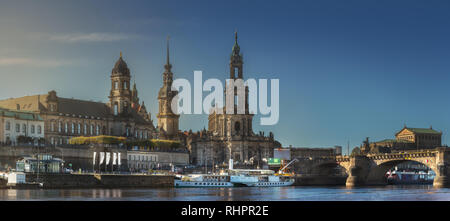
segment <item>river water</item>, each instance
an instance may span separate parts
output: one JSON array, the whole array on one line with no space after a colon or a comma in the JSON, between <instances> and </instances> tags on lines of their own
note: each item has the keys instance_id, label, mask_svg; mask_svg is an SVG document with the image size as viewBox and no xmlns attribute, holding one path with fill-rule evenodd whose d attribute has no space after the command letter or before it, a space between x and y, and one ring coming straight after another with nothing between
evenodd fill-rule
<instances>
[{"instance_id":1,"label":"river water","mask_svg":"<svg viewBox=\"0 0 450 221\"><path fill-rule=\"evenodd\" d=\"M253 187L231 188L166 188L144 189L44 189L23 190L5 189L0 190L0 200L33 200L45 201L50 200L54 201L75 200L79 201L100 200L115 201L119 200L134 201L236 201L388 201L392 200L407 201L450 201L450 188L435 189L430 185L399 186L395 184L381 187L348 188L344 187L275 187L263 188Z\"/></svg>"}]
</instances>

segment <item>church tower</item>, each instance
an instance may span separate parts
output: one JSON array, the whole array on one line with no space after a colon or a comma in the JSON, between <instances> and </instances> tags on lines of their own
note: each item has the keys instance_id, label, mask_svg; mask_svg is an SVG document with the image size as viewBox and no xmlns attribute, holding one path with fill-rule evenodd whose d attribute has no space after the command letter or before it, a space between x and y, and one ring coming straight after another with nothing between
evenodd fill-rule
<instances>
[{"instance_id":1,"label":"church tower","mask_svg":"<svg viewBox=\"0 0 450 221\"><path fill-rule=\"evenodd\" d=\"M111 89L109 98L110 100L110 105L112 113L116 116L122 115L126 115L130 113L131 105L130 75L130 71L122 57L122 52L120 52L120 56L113 68L111 74Z\"/></svg>"},{"instance_id":2,"label":"church tower","mask_svg":"<svg viewBox=\"0 0 450 221\"><path fill-rule=\"evenodd\" d=\"M233 114L226 113L226 107L223 107L223 114L219 114L215 112L209 115L208 119L209 121L208 130L214 134L224 137L232 137L239 140L245 139L245 137L253 136L252 124L253 114L249 113L248 98L248 87L245 87L245 104L245 114L237 114L237 107L238 97L237 88L234 88L234 92L233 96L235 109ZM235 32L235 40L230 58L230 80L242 79L244 82L243 71L243 56L240 52L240 48L237 39L237 32ZM229 85L227 84L225 88L225 94L227 94L227 88Z\"/></svg>"},{"instance_id":3,"label":"church tower","mask_svg":"<svg viewBox=\"0 0 450 221\"><path fill-rule=\"evenodd\" d=\"M134 81L133 86L131 93L131 107L134 109L138 109L140 105L139 104L138 90L137 89L136 84Z\"/></svg>"},{"instance_id":4,"label":"church tower","mask_svg":"<svg viewBox=\"0 0 450 221\"><path fill-rule=\"evenodd\" d=\"M173 79L173 74L171 71L172 66L169 59L169 37L167 40L167 58L165 66L164 65L165 70L163 74L163 85L160 89L158 96L159 106L159 112L157 116L158 120L158 127L161 132L161 134L165 134L166 136L171 137L177 134L179 129L179 116L172 111L171 107L172 99L176 96L178 92L171 90Z\"/></svg>"}]
</instances>

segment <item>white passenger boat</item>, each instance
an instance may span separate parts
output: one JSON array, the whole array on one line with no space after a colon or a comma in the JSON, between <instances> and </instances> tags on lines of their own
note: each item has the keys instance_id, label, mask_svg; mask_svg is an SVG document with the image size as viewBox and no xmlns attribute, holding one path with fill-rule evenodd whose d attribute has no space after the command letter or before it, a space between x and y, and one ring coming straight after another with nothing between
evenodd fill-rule
<instances>
[{"instance_id":1,"label":"white passenger boat","mask_svg":"<svg viewBox=\"0 0 450 221\"><path fill-rule=\"evenodd\" d=\"M190 175L180 176L175 179L174 183L175 187L232 187L233 185L230 181L230 177L227 175L205 174L192 174Z\"/></svg>"},{"instance_id":2,"label":"white passenger boat","mask_svg":"<svg viewBox=\"0 0 450 221\"><path fill-rule=\"evenodd\" d=\"M230 166L226 173L214 174L194 174L181 176L177 176L174 183L175 187L231 187L235 186L258 187L277 187L293 185L295 181L293 174L285 173L284 170L289 164L276 173L272 170L256 169L233 169L233 161L230 159Z\"/></svg>"},{"instance_id":3,"label":"white passenger boat","mask_svg":"<svg viewBox=\"0 0 450 221\"><path fill-rule=\"evenodd\" d=\"M295 180L291 174L281 174L279 173L275 174L274 170L250 169L234 169L228 171L230 178L230 182L234 184L234 186L262 187L271 187L290 186L294 184Z\"/></svg>"}]
</instances>

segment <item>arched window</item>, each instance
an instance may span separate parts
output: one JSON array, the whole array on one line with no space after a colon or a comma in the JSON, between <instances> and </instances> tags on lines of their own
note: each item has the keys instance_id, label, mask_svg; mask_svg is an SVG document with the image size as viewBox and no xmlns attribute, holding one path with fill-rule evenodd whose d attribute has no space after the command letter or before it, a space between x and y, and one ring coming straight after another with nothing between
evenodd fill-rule
<instances>
[{"instance_id":1,"label":"arched window","mask_svg":"<svg viewBox=\"0 0 450 221\"><path fill-rule=\"evenodd\" d=\"M240 122L236 122L235 125L235 129L236 133L239 133L240 129Z\"/></svg>"},{"instance_id":2,"label":"arched window","mask_svg":"<svg viewBox=\"0 0 450 221\"><path fill-rule=\"evenodd\" d=\"M88 129L88 125L86 124L84 124L84 134L87 135Z\"/></svg>"},{"instance_id":3,"label":"arched window","mask_svg":"<svg viewBox=\"0 0 450 221\"><path fill-rule=\"evenodd\" d=\"M74 134L75 132L75 125L73 122L71 125L71 133Z\"/></svg>"},{"instance_id":4,"label":"arched window","mask_svg":"<svg viewBox=\"0 0 450 221\"><path fill-rule=\"evenodd\" d=\"M41 134L42 133L42 129L41 125L38 125L37 128L37 134Z\"/></svg>"},{"instance_id":5,"label":"arched window","mask_svg":"<svg viewBox=\"0 0 450 221\"><path fill-rule=\"evenodd\" d=\"M114 105L114 115L118 115L119 110L118 109L118 105L116 102Z\"/></svg>"},{"instance_id":6,"label":"arched window","mask_svg":"<svg viewBox=\"0 0 450 221\"><path fill-rule=\"evenodd\" d=\"M100 127L98 124L96 127L96 135L99 135L100 131Z\"/></svg>"},{"instance_id":7,"label":"arched window","mask_svg":"<svg viewBox=\"0 0 450 221\"><path fill-rule=\"evenodd\" d=\"M117 90L118 88L118 86L119 82L117 81L115 81L114 84L114 89Z\"/></svg>"},{"instance_id":8,"label":"arched window","mask_svg":"<svg viewBox=\"0 0 450 221\"><path fill-rule=\"evenodd\" d=\"M65 133L68 133L68 123L66 121L65 126Z\"/></svg>"},{"instance_id":9,"label":"arched window","mask_svg":"<svg viewBox=\"0 0 450 221\"><path fill-rule=\"evenodd\" d=\"M90 128L90 135L93 135L94 133L94 125L92 124Z\"/></svg>"},{"instance_id":10,"label":"arched window","mask_svg":"<svg viewBox=\"0 0 450 221\"><path fill-rule=\"evenodd\" d=\"M123 83L123 89L128 89L127 86L127 82L125 80Z\"/></svg>"},{"instance_id":11,"label":"arched window","mask_svg":"<svg viewBox=\"0 0 450 221\"><path fill-rule=\"evenodd\" d=\"M35 132L35 126L33 125L31 125L31 134L34 134Z\"/></svg>"},{"instance_id":12,"label":"arched window","mask_svg":"<svg viewBox=\"0 0 450 221\"><path fill-rule=\"evenodd\" d=\"M81 123L78 123L77 133L80 134L81 134Z\"/></svg>"}]
</instances>

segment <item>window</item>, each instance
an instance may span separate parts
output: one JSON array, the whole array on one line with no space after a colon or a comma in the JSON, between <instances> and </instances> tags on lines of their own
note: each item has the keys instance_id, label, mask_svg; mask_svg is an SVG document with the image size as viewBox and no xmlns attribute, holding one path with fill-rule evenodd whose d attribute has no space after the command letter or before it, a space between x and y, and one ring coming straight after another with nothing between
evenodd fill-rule
<instances>
[{"instance_id":1,"label":"window","mask_svg":"<svg viewBox=\"0 0 450 221\"><path fill-rule=\"evenodd\" d=\"M37 128L37 133L40 134L42 133L42 129L41 125L38 125Z\"/></svg>"},{"instance_id":2,"label":"window","mask_svg":"<svg viewBox=\"0 0 450 221\"><path fill-rule=\"evenodd\" d=\"M75 133L75 125L73 122L71 125L71 132L72 134Z\"/></svg>"},{"instance_id":3,"label":"window","mask_svg":"<svg viewBox=\"0 0 450 221\"><path fill-rule=\"evenodd\" d=\"M77 133L80 134L81 134L81 123L78 124Z\"/></svg>"},{"instance_id":4,"label":"window","mask_svg":"<svg viewBox=\"0 0 450 221\"><path fill-rule=\"evenodd\" d=\"M35 126L33 124L31 127L31 134L34 134L35 132Z\"/></svg>"},{"instance_id":5,"label":"window","mask_svg":"<svg viewBox=\"0 0 450 221\"><path fill-rule=\"evenodd\" d=\"M127 82L125 80L123 83L123 87L124 89L128 89L127 86Z\"/></svg>"},{"instance_id":6,"label":"window","mask_svg":"<svg viewBox=\"0 0 450 221\"><path fill-rule=\"evenodd\" d=\"M11 126L9 121L7 121L5 126L5 130L9 131Z\"/></svg>"},{"instance_id":7,"label":"window","mask_svg":"<svg viewBox=\"0 0 450 221\"><path fill-rule=\"evenodd\" d=\"M114 105L114 115L118 115L118 111L119 113L118 109L118 105L116 102Z\"/></svg>"},{"instance_id":8,"label":"window","mask_svg":"<svg viewBox=\"0 0 450 221\"><path fill-rule=\"evenodd\" d=\"M92 124L90 128L90 135L93 135L94 133L94 125Z\"/></svg>"},{"instance_id":9,"label":"window","mask_svg":"<svg viewBox=\"0 0 450 221\"><path fill-rule=\"evenodd\" d=\"M16 104L16 109L19 110L20 110L20 104Z\"/></svg>"},{"instance_id":10,"label":"window","mask_svg":"<svg viewBox=\"0 0 450 221\"><path fill-rule=\"evenodd\" d=\"M58 122L58 132L61 133L62 131L62 122Z\"/></svg>"},{"instance_id":11,"label":"window","mask_svg":"<svg viewBox=\"0 0 450 221\"><path fill-rule=\"evenodd\" d=\"M101 126L97 125L96 130L96 135L99 135L100 131L99 133L100 129L100 127Z\"/></svg>"},{"instance_id":12,"label":"window","mask_svg":"<svg viewBox=\"0 0 450 221\"><path fill-rule=\"evenodd\" d=\"M118 88L118 82L116 80L114 83L114 89L117 90Z\"/></svg>"},{"instance_id":13,"label":"window","mask_svg":"<svg viewBox=\"0 0 450 221\"><path fill-rule=\"evenodd\" d=\"M68 133L68 123L66 121L65 126L65 133Z\"/></svg>"},{"instance_id":14,"label":"window","mask_svg":"<svg viewBox=\"0 0 450 221\"><path fill-rule=\"evenodd\" d=\"M27 128L26 124L23 124L22 127L22 133L26 133L27 132Z\"/></svg>"},{"instance_id":15,"label":"window","mask_svg":"<svg viewBox=\"0 0 450 221\"><path fill-rule=\"evenodd\" d=\"M88 129L88 125L86 124L84 124L84 133L86 136Z\"/></svg>"}]
</instances>

